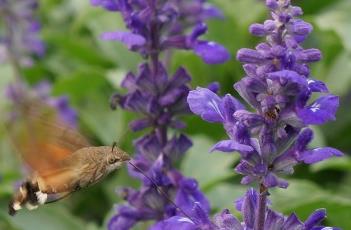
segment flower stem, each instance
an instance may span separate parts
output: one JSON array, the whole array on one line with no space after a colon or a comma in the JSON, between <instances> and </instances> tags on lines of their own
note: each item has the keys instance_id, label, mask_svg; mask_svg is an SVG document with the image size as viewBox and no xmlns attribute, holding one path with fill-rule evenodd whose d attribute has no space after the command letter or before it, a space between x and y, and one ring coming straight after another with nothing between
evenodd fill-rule
<instances>
[{"instance_id":1,"label":"flower stem","mask_svg":"<svg viewBox=\"0 0 351 230\"><path fill-rule=\"evenodd\" d=\"M256 219L255 226L255 230L264 230L265 219L266 213L266 207L268 191L268 188L266 187L262 184L260 184L260 191L258 207L256 216L255 221Z\"/></svg>"}]
</instances>

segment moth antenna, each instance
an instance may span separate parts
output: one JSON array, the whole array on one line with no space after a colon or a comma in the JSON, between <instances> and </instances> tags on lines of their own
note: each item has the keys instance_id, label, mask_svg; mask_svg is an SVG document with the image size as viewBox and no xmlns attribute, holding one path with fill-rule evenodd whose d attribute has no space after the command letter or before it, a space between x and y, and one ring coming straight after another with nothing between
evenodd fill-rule
<instances>
[{"instance_id":1,"label":"moth antenna","mask_svg":"<svg viewBox=\"0 0 351 230\"><path fill-rule=\"evenodd\" d=\"M114 148L116 148L118 144L117 143L115 140L112 145L111 153L112 151L113 153Z\"/></svg>"},{"instance_id":2,"label":"moth antenna","mask_svg":"<svg viewBox=\"0 0 351 230\"><path fill-rule=\"evenodd\" d=\"M169 197L157 184L153 179L144 173L144 171L130 161L127 162L131 165L143 175L152 183L157 191L165 198L178 210L185 216L190 219L190 220L194 222L194 220L182 209L172 200Z\"/></svg>"}]
</instances>

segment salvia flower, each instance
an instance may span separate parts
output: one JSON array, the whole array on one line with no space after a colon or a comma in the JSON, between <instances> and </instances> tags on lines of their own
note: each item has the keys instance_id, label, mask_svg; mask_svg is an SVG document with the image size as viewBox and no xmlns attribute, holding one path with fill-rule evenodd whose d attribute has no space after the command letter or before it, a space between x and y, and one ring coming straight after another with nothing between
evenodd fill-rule
<instances>
[{"instance_id":1,"label":"salvia flower","mask_svg":"<svg viewBox=\"0 0 351 230\"><path fill-rule=\"evenodd\" d=\"M136 168L130 165L128 169L130 174L142 181L141 189L123 188L118 192L128 203L116 207L117 214L109 221L109 229L129 229L139 222L152 220L159 221L181 214L186 216L193 208L194 203L198 204L205 212L209 213L210 207L208 200L199 189L196 179L184 177L173 165L179 160L192 145L191 140L179 131L186 126L179 117L190 113L186 99L189 92L189 84L191 78L185 69L180 67L173 74L169 73L160 57L160 53L176 49L191 50L207 63L215 64L224 62L229 59L229 54L225 48L217 43L200 39L207 31L207 27L203 20L210 18L221 18L222 14L219 10L202 0L189 1L185 0L150 0L131 1L127 0L92 0L91 3L95 6L100 6L110 11L117 11L122 15L128 31L105 32L101 35L102 39L122 42L132 51L136 52L149 61L139 65L138 73L129 72L120 85L128 92L124 94L116 93L111 98L111 109L121 108L139 114L138 118L129 124L132 131L149 130L145 135L134 141L135 157L131 162ZM144 171L144 175L139 170Z\"/></svg>"},{"instance_id":2,"label":"salvia flower","mask_svg":"<svg viewBox=\"0 0 351 230\"><path fill-rule=\"evenodd\" d=\"M158 1L149 1L143 0L139 1L117 0L91 0L91 3L96 6L100 6L110 11L116 11L120 12L125 22L126 26L130 31L122 31L106 32L101 35L102 39L119 41L126 45L130 50L138 52L145 57L152 56L161 51L174 48L179 49L193 50L193 52L199 56L207 63L213 64L222 63L229 59L229 54L224 47L216 43L200 39L200 36L206 33L207 27L202 21L209 18L222 17L221 12L217 9L201 0L191 1L184 0ZM187 33L187 29L192 29L192 32Z\"/></svg>"},{"instance_id":3,"label":"salvia flower","mask_svg":"<svg viewBox=\"0 0 351 230\"><path fill-rule=\"evenodd\" d=\"M288 183L278 176L282 174L293 174L293 166L301 162L312 164L336 156L342 156L342 152L330 147L308 149L308 143L313 139L313 133L308 125L320 125L335 119L335 114L339 104L338 97L329 93L327 86L321 81L314 79L310 74L309 64L320 60L322 54L316 49L305 49L300 45L312 31L312 26L297 17L302 15L301 8L292 6L289 0L267 0L266 4L273 17L262 24L254 24L250 27L250 31L254 36L266 37L266 41L257 45L255 49L240 49L237 54L237 59L243 63L246 76L238 82L234 84L234 88L250 106L253 110L249 110L237 100L230 95L220 97L208 89L200 87L190 92L187 100L192 111L206 121L222 123L228 135L228 140L219 141L212 149L224 152L240 152L241 160L235 171L243 175L242 183L246 184L257 181L268 188L277 186L283 188L287 187ZM310 103L311 96L317 92L318 98Z\"/></svg>"},{"instance_id":4,"label":"salvia flower","mask_svg":"<svg viewBox=\"0 0 351 230\"><path fill-rule=\"evenodd\" d=\"M39 22L35 19L34 14L38 6L38 2L35 0L0 0L0 18L3 22L4 27L1 31L0 36L0 62L8 61L8 59L15 59L23 66L27 66L32 64L31 56L34 55L40 56L44 54L45 50L44 44L39 37L40 26Z\"/></svg>"},{"instance_id":5,"label":"salvia flower","mask_svg":"<svg viewBox=\"0 0 351 230\"><path fill-rule=\"evenodd\" d=\"M237 203L236 207L241 213L243 217L243 221L242 222L235 217L226 209L216 215L212 218L197 204L194 205L191 215L191 219L183 216L174 216L157 224L150 229L155 230L179 230L177 229L186 230L253 230L255 225L258 205L259 195L257 191L251 188L246 192L245 196L236 202ZM292 230L338 230L338 228L330 227L325 227L321 225L322 221L326 218L326 209L320 209L316 210L304 221L300 220L294 212L290 216L285 216L267 207L264 225L264 230L273 230L277 229Z\"/></svg>"}]
</instances>

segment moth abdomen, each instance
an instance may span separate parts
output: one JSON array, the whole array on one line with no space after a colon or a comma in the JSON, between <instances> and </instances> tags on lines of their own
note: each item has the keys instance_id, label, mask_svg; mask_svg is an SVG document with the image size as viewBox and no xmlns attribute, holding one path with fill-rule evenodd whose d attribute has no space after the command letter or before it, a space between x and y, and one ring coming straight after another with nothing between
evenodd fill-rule
<instances>
[{"instance_id":1,"label":"moth abdomen","mask_svg":"<svg viewBox=\"0 0 351 230\"><path fill-rule=\"evenodd\" d=\"M47 194L41 192L39 188L38 183L27 180L27 181L23 182L22 184L16 192L14 196L10 202L8 207L9 209L8 211L11 216L14 216L17 212L19 210L24 206L28 208L30 210L37 208L39 204L43 204L46 202L47 198Z\"/></svg>"}]
</instances>

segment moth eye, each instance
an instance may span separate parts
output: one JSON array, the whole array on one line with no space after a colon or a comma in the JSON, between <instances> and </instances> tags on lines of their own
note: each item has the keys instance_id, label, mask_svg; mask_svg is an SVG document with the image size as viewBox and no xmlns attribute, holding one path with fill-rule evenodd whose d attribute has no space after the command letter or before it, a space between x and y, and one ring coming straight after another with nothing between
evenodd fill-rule
<instances>
[{"instance_id":1,"label":"moth eye","mask_svg":"<svg viewBox=\"0 0 351 230\"><path fill-rule=\"evenodd\" d=\"M109 164L113 164L117 162L118 160L119 159L113 157L109 159L108 162Z\"/></svg>"}]
</instances>

